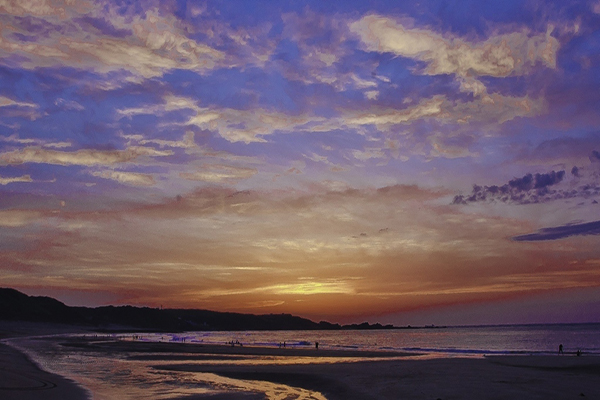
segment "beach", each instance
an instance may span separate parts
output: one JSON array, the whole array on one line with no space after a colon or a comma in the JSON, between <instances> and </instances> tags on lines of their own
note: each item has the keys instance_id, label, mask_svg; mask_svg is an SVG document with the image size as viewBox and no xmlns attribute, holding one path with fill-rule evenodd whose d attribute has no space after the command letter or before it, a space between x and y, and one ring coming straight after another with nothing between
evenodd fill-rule
<instances>
[{"instance_id":1,"label":"beach","mask_svg":"<svg viewBox=\"0 0 600 400\"><path fill-rule=\"evenodd\" d=\"M129 339L86 335L85 337L54 336L51 343L58 343L72 358L80 354L92 357L96 364L118 359L133 374L132 369L144 369L155 381L168 380L172 391L167 396L165 389L160 389L164 399L234 399L245 400L287 398L292 399L348 399L565 399L600 398L600 357L583 355L579 358L573 355L457 357L430 357L392 351L326 350L311 348L291 348L163 342L148 342ZM2 399L86 399L86 392L70 380L41 370L21 353L3 344L0 348L0 378ZM119 397L119 381L112 381L112 392L102 392L102 387L97 386L99 399ZM141 392L125 392L134 381L130 379L128 385L122 384L123 398L139 398ZM206 389L208 380L217 388ZM107 378L98 378L99 386ZM177 389L179 383L187 390ZM92 381L88 378L84 385Z\"/></svg>"},{"instance_id":2,"label":"beach","mask_svg":"<svg viewBox=\"0 0 600 400\"><path fill-rule=\"evenodd\" d=\"M59 375L50 373L41 369L23 354L19 351L5 344L0 344L0 397L4 400L37 400L41 399L54 400L83 400L89 398L88 393L82 388L73 382Z\"/></svg>"},{"instance_id":3,"label":"beach","mask_svg":"<svg viewBox=\"0 0 600 400\"><path fill-rule=\"evenodd\" d=\"M509 356L478 358L443 358L416 360L386 360L294 365L200 365L183 363L178 365L155 365L157 369L203 372L207 372L237 379L266 381L301 387L319 392L329 400L342 399L352 400L367 399L563 399L600 398L600 361L599 357L547 356Z\"/></svg>"},{"instance_id":4,"label":"beach","mask_svg":"<svg viewBox=\"0 0 600 400\"><path fill-rule=\"evenodd\" d=\"M41 399L54 400L85 400L90 398L90 394L83 388L71 380L60 375L51 373L42 369L22 352L0 341L0 398L4 400L37 400ZM77 328L70 325L52 324L26 322L0 321L0 339L4 339L37 335L51 335L64 333L85 331L85 328Z\"/></svg>"}]
</instances>

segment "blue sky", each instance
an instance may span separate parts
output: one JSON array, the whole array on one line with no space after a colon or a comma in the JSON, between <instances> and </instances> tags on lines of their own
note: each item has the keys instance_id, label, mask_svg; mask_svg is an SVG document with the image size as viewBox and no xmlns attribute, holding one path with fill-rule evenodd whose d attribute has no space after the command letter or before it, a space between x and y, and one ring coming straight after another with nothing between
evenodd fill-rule
<instances>
[{"instance_id":1,"label":"blue sky","mask_svg":"<svg viewBox=\"0 0 600 400\"><path fill-rule=\"evenodd\" d=\"M263 313L290 312L312 318L346 322L439 323L600 321L600 305L592 300L600 291L598 231L600 187L600 3L596 1L455 2L337 1L115 2L34 0L0 4L0 283L33 294L49 294L73 305L131 304ZM514 314L515 303L526 311ZM555 298L565 303L558 312Z\"/></svg>"}]
</instances>

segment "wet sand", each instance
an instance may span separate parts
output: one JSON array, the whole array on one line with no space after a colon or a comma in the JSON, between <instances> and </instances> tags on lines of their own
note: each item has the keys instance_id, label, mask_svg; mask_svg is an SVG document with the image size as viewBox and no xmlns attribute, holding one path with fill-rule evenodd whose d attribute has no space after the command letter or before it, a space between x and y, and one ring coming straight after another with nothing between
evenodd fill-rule
<instances>
[{"instance_id":1,"label":"wet sand","mask_svg":"<svg viewBox=\"0 0 600 400\"><path fill-rule=\"evenodd\" d=\"M289 357L313 357L354 358L361 357L371 358L411 356L415 353L405 353L390 351L373 351L316 349L312 347L290 347L282 348L276 347L236 346L225 345L172 342L157 342L137 341L126 338L122 340L113 340L109 338L106 340L89 338L66 338L63 344L70 347L78 347L88 350L135 353L135 357L149 359L142 355L146 353L163 353L167 355L161 356L152 355L157 359L169 359L187 357L202 359L224 356L223 359L229 359L233 356L245 357L250 356L265 356L274 357L278 356Z\"/></svg>"},{"instance_id":2,"label":"wet sand","mask_svg":"<svg viewBox=\"0 0 600 400\"><path fill-rule=\"evenodd\" d=\"M104 352L107 358L115 354L127 354L131 360L144 360L157 371L182 371L212 373L229 378L278 383L322 393L328 400L381 399L579 399L600 399L600 357L584 356L497 356L482 358L454 358L412 359L403 353L347 351L307 348L303 349L172 343L154 343L139 341L102 339L89 336L85 339L63 338L62 343L75 350L95 351L100 358ZM77 400L86 398L85 391L66 379L40 370L19 352L6 346L0 346L0 399L52 399ZM257 400L265 397L258 393L233 393L181 397L181 400L206 399L218 400L223 399ZM303 361L289 364L247 363L248 359L266 360L275 358ZM324 357L329 359L327 363L321 363ZM213 361L227 361L220 364Z\"/></svg>"},{"instance_id":3,"label":"wet sand","mask_svg":"<svg viewBox=\"0 0 600 400\"><path fill-rule=\"evenodd\" d=\"M196 344L114 341L101 343L77 342L70 344L100 351L125 351L131 354L131 358L156 362L152 367L158 370L169 370L211 373L230 378L248 380L273 382L320 392L329 400L346 399L502 399L578 399L587 398L600 399L600 357L586 356L496 356L481 358L454 358L412 359L405 353L302 349L284 348L225 346ZM302 364L246 364L236 361L236 356L243 360L249 356L278 357L291 357L304 360ZM336 362L321 363L322 357L335 358ZM211 360L230 360L224 364L210 364Z\"/></svg>"},{"instance_id":4,"label":"wet sand","mask_svg":"<svg viewBox=\"0 0 600 400\"><path fill-rule=\"evenodd\" d=\"M261 380L280 383L321 392L328 400L345 399L499 399L600 399L600 357L594 357L562 357L548 356L544 357L513 356L478 359L450 359L366 361L348 363L300 365L199 365L195 364L155 365L157 369L203 372L209 372L236 379Z\"/></svg>"},{"instance_id":5,"label":"wet sand","mask_svg":"<svg viewBox=\"0 0 600 400\"><path fill-rule=\"evenodd\" d=\"M61 376L47 372L41 369L24 354L18 350L0 341L0 400L84 400L90 398L89 393L74 382ZM31 336L78 332L84 332L86 328L80 328L69 325L36 323L30 322L0 321L0 339Z\"/></svg>"},{"instance_id":6,"label":"wet sand","mask_svg":"<svg viewBox=\"0 0 600 400\"><path fill-rule=\"evenodd\" d=\"M5 344L0 343L0 398L4 400L82 400L90 398L85 390L66 378L41 370L22 353L15 349Z\"/></svg>"}]
</instances>

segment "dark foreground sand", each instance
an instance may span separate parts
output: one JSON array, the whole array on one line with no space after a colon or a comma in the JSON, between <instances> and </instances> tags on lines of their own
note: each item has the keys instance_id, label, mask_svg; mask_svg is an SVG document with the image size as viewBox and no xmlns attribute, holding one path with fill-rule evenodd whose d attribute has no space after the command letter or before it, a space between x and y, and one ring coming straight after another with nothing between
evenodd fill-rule
<instances>
[{"instance_id":1,"label":"dark foreground sand","mask_svg":"<svg viewBox=\"0 0 600 400\"><path fill-rule=\"evenodd\" d=\"M156 368L215 373L232 378L271 381L321 392L330 400L341 399L503 399L600 399L600 359L581 357L573 363L563 363L562 359L551 356L531 359L531 364L528 356L519 357L475 359L398 360L329 364L272 366L274 365L250 366L222 365L218 366L203 366L190 364L156 366Z\"/></svg>"},{"instance_id":2,"label":"dark foreground sand","mask_svg":"<svg viewBox=\"0 0 600 400\"><path fill-rule=\"evenodd\" d=\"M86 391L71 381L57 375L49 373L40 369L23 354L15 349L5 344L0 343L0 399L5 400L78 400L89 399Z\"/></svg>"},{"instance_id":3,"label":"dark foreground sand","mask_svg":"<svg viewBox=\"0 0 600 400\"><path fill-rule=\"evenodd\" d=\"M92 339L65 341L71 348L96 351L98 356L124 352L134 359L151 363L156 371L175 370L197 372L208 372L231 378L279 383L320 392L329 400L378 399L527 399L600 399L600 357L582 356L497 356L478 359L468 358L406 359L399 353L392 353L298 349L216 346L196 344L107 341L99 342ZM77 400L86 398L85 392L68 380L41 371L20 353L6 346L0 346L0 399L50 399ZM236 360L250 356L281 356L315 360L322 357L333 357L340 361L335 363L276 365L236 365ZM181 399L233 399L256 400L264 398L261 394L233 393L208 396L195 395ZM229 359L231 363L214 365L202 361ZM362 361L356 361L357 356L364 357Z\"/></svg>"},{"instance_id":4,"label":"dark foreground sand","mask_svg":"<svg viewBox=\"0 0 600 400\"><path fill-rule=\"evenodd\" d=\"M0 341L0 400L84 400L90 398L88 392L72 381L55 374L49 373L41 369L25 355L16 349ZM45 335L84 331L83 327L79 329L69 325L32 323L28 322L22 322L0 321L0 339L39 335Z\"/></svg>"}]
</instances>

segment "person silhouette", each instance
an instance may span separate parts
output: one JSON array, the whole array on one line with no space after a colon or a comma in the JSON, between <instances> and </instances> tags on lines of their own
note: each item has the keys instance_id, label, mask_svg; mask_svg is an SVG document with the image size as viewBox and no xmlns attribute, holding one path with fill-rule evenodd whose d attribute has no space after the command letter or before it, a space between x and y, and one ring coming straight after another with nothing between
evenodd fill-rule
<instances>
[{"instance_id":1,"label":"person silhouette","mask_svg":"<svg viewBox=\"0 0 600 400\"><path fill-rule=\"evenodd\" d=\"M559 344L559 348L558 352L559 356L560 354L564 354L563 349L563 345L561 344Z\"/></svg>"}]
</instances>

